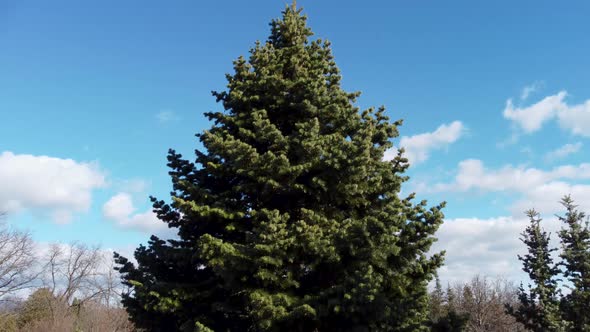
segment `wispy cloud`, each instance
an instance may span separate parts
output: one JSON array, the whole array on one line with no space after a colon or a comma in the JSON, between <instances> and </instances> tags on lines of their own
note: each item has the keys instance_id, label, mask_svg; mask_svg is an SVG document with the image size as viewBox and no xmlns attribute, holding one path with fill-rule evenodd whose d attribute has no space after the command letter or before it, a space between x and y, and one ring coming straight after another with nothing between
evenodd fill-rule
<instances>
[{"instance_id":1,"label":"wispy cloud","mask_svg":"<svg viewBox=\"0 0 590 332\"><path fill-rule=\"evenodd\" d=\"M415 164L423 162L427 160L431 151L445 148L459 139L466 132L464 125L459 121L455 121L449 124L444 124L440 126L434 131L411 136L404 136L400 139L399 146L400 147L405 149L405 155L411 164ZM397 153L397 148L392 148L385 153L384 160L390 160L394 158Z\"/></svg>"},{"instance_id":2,"label":"wispy cloud","mask_svg":"<svg viewBox=\"0 0 590 332\"><path fill-rule=\"evenodd\" d=\"M503 112L503 116L517 125L526 133L532 133L541 129L543 124L556 116L559 111L567 109L567 106L564 100L567 95L566 91L562 91L554 95L549 96L534 104L526 107L516 107L513 103L512 99L507 99L506 106Z\"/></svg>"},{"instance_id":3,"label":"wispy cloud","mask_svg":"<svg viewBox=\"0 0 590 332\"><path fill-rule=\"evenodd\" d=\"M121 192L135 193L144 193L151 186L151 182L138 178L132 178L134 179L119 180L115 181L115 185L113 187L117 190Z\"/></svg>"},{"instance_id":4,"label":"wispy cloud","mask_svg":"<svg viewBox=\"0 0 590 332\"><path fill-rule=\"evenodd\" d=\"M531 84L527 86L525 86L522 90L520 98L522 101L526 100L532 94L538 91L543 86L543 82L541 81L536 81Z\"/></svg>"},{"instance_id":5,"label":"wispy cloud","mask_svg":"<svg viewBox=\"0 0 590 332\"><path fill-rule=\"evenodd\" d=\"M582 103L575 105L569 106L565 109L561 110L558 114L558 118L560 126L565 129L569 130L572 134L581 136L586 137L590 137L590 99Z\"/></svg>"},{"instance_id":6,"label":"wispy cloud","mask_svg":"<svg viewBox=\"0 0 590 332\"><path fill-rule=\"evenodd\" d=\"M156 114L156 118L159 122L164 123L172 121L177 119L178 117L176 113L170 110L164 110L162 111L161 111Z\"/></svg>"},{"instance_id":7,"label":"wispy cloud","mask_svg":"<svg viewBox=\"0 0 590 332\"><path fill-rule=\"evenodd\" d=\"M566 91L560 91L559 93L548 96L537 102L528 106L518 107L514 105L512 99L508 99L503 113L503 117L511 121L521 130L526 134L531 134L541 129L544 124L552 120L557 120L561 127L575 135L590 137L590 99L578 104L569 105L565 100L568 95Z\"/></svg>"},{"instance_id":8,"label":"wispy cloud","mask_svg":"<svg viewBox=\"0 0 590 332\"><path fill-rule=\"evenodd\" d=\"M546 161L550 161L564 158L572 154L576 153L582 148L583 144L581 142L577 142L573 144L568 143L556 149L545 154L545 159Z\"/></svg>"}]
</instances>

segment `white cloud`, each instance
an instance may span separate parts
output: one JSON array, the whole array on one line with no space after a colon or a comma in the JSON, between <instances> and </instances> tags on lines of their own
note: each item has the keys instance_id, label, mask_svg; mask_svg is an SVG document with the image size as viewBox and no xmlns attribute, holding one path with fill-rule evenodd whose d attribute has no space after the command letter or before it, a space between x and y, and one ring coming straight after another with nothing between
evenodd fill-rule
<instances>
[{"instance_id":1,"label":"white cloud","mask_svg":"<svg viewBox=\"0 0 590 332\"><path fill-rule=\"evenodd\" d=\"M526 280L527 276L521 271L522 264L518 261L517 254L525 254L526 248L519 239L521 233L528 224L528 219L521 213L518 217L502 217L486 219L470 218L463 218L446 220L437 233L438 240L433 247L433 252L446 250L445 266L439 270L440 280L451 282L460 281L465 282L477 273L491 277L502 276L515 281ZM543 219L542 226L551 233L553 247L558 245L556 231L562 226L555 218Z\"/></svg>"},{"instance_id":2,"label":"white cloud","mask_svg":"<svg viewBox=\"0 0 590 332\"><path fill-rule=\"evenodd\" d=\"M513 131L511 135L502 141L499 142L495 145L499 148L504 148L507 146L512 145L518 142L520 136L517 132Z\"/></svg>"},{"instance_id":3,"label":"white cloud","mask_svg":"<svg viewBox=\"0 0 590 332\"><path fill-rule=\"evenodd\" d=\"M481 160L473 159L470 159L459 162L458 171L456 176L454 182L447 184L438 184L434 186L435 190L440 191L466 191L476 189L486 191L522 190L533 185L539 184L544 182L546 178L545 174L541 171L534 169L526 169L519 167L506 166L498 170L489 170L485 168Z\"/></svg>"},{"instance_id":4,"label":"white cloud","mask_svg":"<svg viewBox=\"0 0 590 332\"><path fill-rule=\"evenodd\" d=\"M440 126L433 132L424 133L408 137L409 136L404 136L400 139L399 146L405 148L405 157L409 159L410 164L415 164L423 162L427 160L431 151L445 148L459 139L465 133L465 128L460 121L455 121L449 124L444 124ZM385 152L384 160L391 160L397 155L397 148L393 148Z\"/></svg>"},{"instance_id":5,"label":"white cloud","mask_svg":"<svg viewBox=\"0 0 590 332\"><path fill-rule=\"evenodd\" d=\"M535 92L541 88L544 82L536 81L531 84L532 85L525 86L522 90L520 98L524 101L524 100L528 99L528 98L531 94Z\"/></svg>"},{"instance_id":6,"label":"white cloud","mask_svg":"<svg viewBox=\"0 0 590 332\"><path fill-rule=\"evenodd\" d=\"M163 110L156 114L156 118L158 121L163 123L172 121L173 120L177 119L177 115L172 111L168 110Z\"/></svg>"},{"instance_id":7,"label":"white cloud","mask_svg":"<svg viewBox=\"0 0 590 332\"><path fill-rule=\"evenodd\" d=\"M570 194L582 211L590 211L590 185L584 184L572 184L561 181L553 181L532 188L524 193L523 197L516 201L510 208L511 212L516 215L528 209L533 208L542 213L555 213L562 210L562 206L559 202L564 195Z\"/></svg>"},{"instance_id":8,"label":"white cloud","mask_svg":"<svg viewBox=\"0 0 590 332\"><path fill-rule=\"evenodd\" d=\"M104 217L115 222L119 226L123 228L137 230L149 233L159 232L168 229L167 224L157 218L156 214L150 209L141 213L137 213L131 195L127 193L118 193L106 202L103 207L103 213Z\"/></svg>"},{"instance_id":9,"label":"white cloud","mask_svg":"<svg viewBox=\"0 0 590 332\"><path fill-rule=\"evenodd\" d=\"M459 163L458 170L454 180L449 183L439 183L432 186L420 185L421 189L437 192L466 192L474 190L485 192L517 193L521 195L510 208L511 212L515 215L520 215L523 211L533 207L544 213L553 213L560 210L559 200L565 195L571 194L574 199L579 202L581 207L590 207L590 185L564 182L568 180L590 180L590 163L584 163L577 165L564 165L556 167L548 171L520 166L507 165L497 169L489 169L485 167L482 161L475 159L468 159Z\"/></svg>"},{"instance_id":10,"label":"white cloud","mask_svg":"<svg viewBox=\"0 0 590 332\"><path fill-rule=\"evenodd\" d=\"M554 150L549 152L545 155L545 159L549 161L564 158L570 155L578 152L581 148L583 144L581 142L577 142L573 144L568 143Z\"/></svg>"},{"instance_id":11,"label":"white cloud","mask_svg":"<svg viewBox=\"0 0 590 332\"><path fill-rule=\"evenodd\" d=\"M586 100L583 104L574 105L562 110L558 114L558 118L560 126L568 130L573 134L585 137L590 137L590 100Z\"/></svg>"},{"instance_id":12,"label":"white cloud","mask_svg":"<svg viewBox=\"0 0 590 332\"><path fill-rule=\"evenodd\" d=\"M576 166L570 165L564 165L556 167L549 171L545 171L535 168L526 168L522 166L515 167L510 164L496 170L486 168L481 160L475 159L467 159L459 163L458 170L454 182L446 184L438 184L433 187L438 191L446 190L457 191L466 191L474 189L486 191L509 191L526 192L532 187L541 185L553 180L562 179L590 179L590 163L583 163Z\"/></svg>"},{"instance_id":13,"label":"white cloud","mask_svg":"<svg viewBox=\"0 0 590 332\"><path fill-rule=\"evenodd\" d=\"M555 117L560 110L567 109L567 106L564 100L567 95L565 91L558 92L558 94L546 97L540 101L530 106L521 108L513 105L512 99L510 99L506 102L506 106L503 112L505 118L515 122L526 133L531 133L540 129L544 123Z\"/></svg>"},{"instance_id":14,"label":"white cloud","mask_svg":"<svg viewBox=\"0 0 590 332\"><path fill-rule=\"evenodd\" d=\"M25 154L15 154L8 151L0 153L0 209L10 213L25 210L31 210L49 215L58 223L66 223L70 221L74 213L84 212L88 210L91 204L92 190L106 186L105 175L98 168L96 164L90 163L78 162L71 159L63 159L45 156L37 156Z\"/></svg>"},{"instance_id":15,"label":"white cloud","mask_svg":"<svg viewBox=\"0 0 590 332\"><path fill-rule=\"evenodd\" d=\"M524 107L515 107L511 98L506 102L506 106L503 112L503 116L508 120L512 121L526 133L529 134L540 130L545 123L551 120L557 120L562 128L571 132L572 134L586 137L590 137L590 100L574 105L568 105L565 100L568 95L566 91L561 91L554 95L548 96L532 105Z\"/></svg>"},{"instance_id":16,"label":"white cloud","mask_svg":"<svg viewBox=\"0 0 590 332\"><path fill-rule=\"evenodd\" d=\"M103 214L106 218L123 223L124 223L129 216L133 213L135 209L133 205L131 195L124 193L120 193L110 198L104 205L103 208Z\"/></svg>"}]
</instances>

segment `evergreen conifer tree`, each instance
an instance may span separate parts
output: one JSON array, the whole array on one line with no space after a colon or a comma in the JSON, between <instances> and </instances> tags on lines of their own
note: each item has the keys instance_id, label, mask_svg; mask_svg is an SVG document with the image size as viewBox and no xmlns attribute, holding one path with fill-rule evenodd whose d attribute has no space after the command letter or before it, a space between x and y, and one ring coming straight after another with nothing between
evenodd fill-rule
<instances>
[{"instance_id":1,"label":"evergreen conifer tree","mask_svg":"<svg viewBox=\"0 0 590 332\"><path fill-rule=\"evenodd\" d=\"M518 255L519 260L523 263L523 271L527 273L532 283L526 291L522 283L518 289L519 306L507 306L507 311L528 329L536 332L565 331L566 324L562 321L559 306L559 293L557 276L560 272L558 266L554 264L551 255L556 249L550 247L550 235L542 229L540 225L541 219L539 213L530 209L527 213L530 223L522 234L521 241L526 245L528 252L525 256Z\"/></svg>"},{"instance_id":2,"label":"evergreen conifer tree","mask_svg":"<svg viewBox=\"0 0 590 332\"><path fill-rule=\"evenodd\" d=\"M456 311L458 308L457 300L455 292L456 291L452 288L450 283L447 283L446 296L446 302L450 310Z\"/></svg>"},{"instance_id":3,"label":"evergreen conifer tree","mask_svg":"<svg viewBox=\"0 0 590 332\"><path fill-rule=\"evenodd\" d=\"M567 281L569 281L571 288L571 293L564 297L562 304L562 308L564 315L572 324L571 331L580 332L586 332L590 331L590 228L585 213L578 210L574 202L570 196L565 196L560 203L566 208L566 212L564 216L559 216L560 220L565 223L565 227L559 233L561 241L562 249L561 255L562 261L561 265L565 268L563 274Z\"/></svg>"},{"instance_id":4,"label":"evergreen conifer tree","mask_svg":"<svg viewBox=\"0 0 590 332\"><path fill-rule=\"evenodd\" d=\"M168 159L173 186L172 203L152 199L159 218L178 231L178 239L166 241L155 237L135 251L136 264L116 254L123 281L131 289L122 301L138 327L155 331L427 331L428 309L427 285L443 262L443 253L428 253L442 219L443 204L427 209L427 202L413 203L413 194L404 198L398 197L408 164L401 149L393 161L384 161L384 152L391 147L401 121L390 122L383 108L360 111L354 104L360 94L342 91L340 73L334 61L329 42L310 38L312 34L301 11L293 5L286 8L281 19L272 20L270 38L264 43L256 43L248 59L241 57L234 62L234 73L227 76L227 91L213 93L226 111L205 113L214 123L210 129L197 135L205 149L197 152L193 163L171 149Z\"/></svg>"},{"instance_id":5,"label":"evergreen conifer tree","mask_svg":"<svg viewBox=\"0 0 590 332\"><path fill-rule=\"evenodd\" d=\"M445 316L441 317L438 321L432 323L431 328L430 327L431 332L461 332L466 331L470 316L466 313L460 314L453 310L447 312Z\"/></svg>"},{"instance_id":6,"label":"evergreen conifer tree","mask_svg":"<svg viewBox=\"0 0 590 332\"><path fill-rule=\"evenodd\" d=\"M433 291L429 295L429 314L431 322L436 322L444 316L446 315L448 306L445 302L445 295L441 285L440 280L437 275L435 278L435 286Z\"/></svg>"},{"instance_id":7,"label":"evergreen conifer tree","mask_svg":"<svg viewBox=\"0 0 590 332\"><path fill-rule=\"evenodd\" d=\"M446 295L439 280L438 275L435 279L435 286L434 290L430 295L430 330L433 332L457 332L464 331L470 316L466 313L461 314L456 311L456 305L454 297L454 292L450 286L447 287L447 293Z\"/></svg>"}]
</instances>

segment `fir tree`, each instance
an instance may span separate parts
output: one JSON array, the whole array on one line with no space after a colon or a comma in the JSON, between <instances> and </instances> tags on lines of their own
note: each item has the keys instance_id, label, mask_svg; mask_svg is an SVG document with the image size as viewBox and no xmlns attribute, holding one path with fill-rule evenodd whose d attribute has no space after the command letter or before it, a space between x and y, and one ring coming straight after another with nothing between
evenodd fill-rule
<instances>
[{"instance_id":1,"label":"fir tree","mask_svg":"<svg viewBox=\"0 0 590 332\"><path fill-rule=\"evenodd\" d=\"M558 266L554 264L551 255L556 249L550 247L550 235L542 229L540 225L541 219L539 213L531 209L527 213L530 223L522 234L521 241L526 245L528 253L524 256L518 255L519 260L523 263L523 271L527 273L532 283L526 291L522 283L518 290L519 306L507 306L507 311L528 329L535 332L550 331L564 331L566 324L562 321L559 309L559 293L557 276L560 272Z\"/></svg>"},{"instance_id":2,"label":"fir tree","mask_svg":"<svg viewBox=\"0 0 590 332\"><path fill-rule=\"evenodd\" d=\"M565 223L565 227L559 232L562 248L561 256L562 260L562 265L565 269L563 273L564 276L571 286L571 293L564 297L562 304L562 309L566 318L572 322L572 326L571 331L582 332L590 331L590 231L587 218L584 212L579 211L570 196L565 196L560 203L566 208L566 212L565 216L559 216L560 220Z\"/></svg>"},{"instance_id":3,"label":"fir tree","mask_svg":"<svg viewBox=\"0 0 590 332\"><path fill-rule=\"evenodd\" d=\"M431 325L431 332L459 332L466 331L468 323L470 318L468 314L460 314L453 310L447 312L445 316L442 317Z\"/></svg>"},{"instance_id":4,"label":"fir tree","mask_svg":"<svg viewBox=\"0 0 590 332\"><path fill-rule=\"evenodd\" d=\"M153 236L147 246L140 246L135 253L137 265L116 254L124 283L131 288L122 301L137 326L153 331L427 331L428 307L427 285L443 262L443 253L428 253L442 219L442 204L428 209L425 201L413 204L413 194L405 198L398 197L408 164L401 149L392 161L383 161L384 152L391 147L401 121L390 122L383 108L361 111L354 105L359 94L342 91L340 73L334 61L329 42L310 38L312 34L301 11L293 5L286 8L281 19L272 20L270 38L264 43L256 43L248 59L241 57L234 62L234 73L227 76L227 90L213 93L226 111L205 113L214 123L210 129L197 135L205 149L197 152L193 163L171 149L168 158L173 187L171 204L153 198L155 210L159 218L178 230L179 239L166 241Z\"/></svg>"},{"instance_id":5,"label":"fir tree","mask_svg":"<svg viewBox=\"0 0 590 332\"><path fill-rule=\"evenodd\" d=\"M437 275L435 278L435 287L433 291L429 295L429 314L431 322L436 322L446 315L448 304L445 304L445 296L440 280Z\"/></svg>"},{"instance_id":6,"label":"fir tree","mask_svg":"<svg viewBox=\"0 0 590 332\"><path fill-rule=\"evenodd\" d=\"M443 290L438 275L435 279L435 286L434 290L430 295L430 330L433 332L459 332L465 330L469 318L469 314L459 314L456 310L456 306L454 298L454 294L452 288L448 284L447 291L447 295Z\"/></svg>"},{"instance_id":7,"label":"fir tree","mask_svg":"<svg viewBox=\"0 0 590 332\"><path fill-rule=\"evenodd\" d=\"M449 310L451 310L455 311L458 309L457 298L456 293L455 295L455 290L452 288L450 283L447 283L446 298L446 302L448 306Z\"/></svg>"}]
</instances>

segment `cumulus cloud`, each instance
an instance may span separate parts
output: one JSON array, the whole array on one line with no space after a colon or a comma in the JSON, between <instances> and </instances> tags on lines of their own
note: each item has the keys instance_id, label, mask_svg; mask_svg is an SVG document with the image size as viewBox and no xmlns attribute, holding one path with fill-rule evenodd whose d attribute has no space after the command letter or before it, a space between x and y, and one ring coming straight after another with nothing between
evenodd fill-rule
<instances>
[{"instance_id":1,"label":"cumulus cloud","mask_svg":"<svg viewBox=\"0 0 590 332\"><path fill-rule=\"evenodd\" d=\"M405 149L405 156L411 164L415 164L423 162L428 159L430 151L439 150L447 147L458 140L465 133L465 126L459 121L455 121L449 124L444 124L440 126L434 131L411 136L404 136L400 139L399 146ZM395 148L386 151L384 159L387 160L391 160L397 155L397 149Z\"/></svg>"},{"instance_id":2,"label":"cumulus cloud","mask_svg":"<svg viewBox=\"0 0 590 332\"><path fill-rule=\"evenodd\" d=\"M568 108L561 110L558 114L558 118L560 126L565 129L569 130L572 134L581 136L586 137L590 137L590 100L586 100L584 103L576 105L570 106Z\"/></svg>"},{"instance_id":3,"label":"cumulus cloud","mask_svg":"<svg viewBox=\"0 0 590 332\"><path fill-rule=\"evenodd\" d=\"M573 184L562 181L553 181L548 183L537 186L526 191L521 198L510 207L510 211L515 215L527 209L533 208L542 213L555 213L563 209L559 202L564 195L571 195L579 207L584 211L590 211L590 185L584 184Z\"/></svg>"},{"instance_id":4,"label":"cumulus cloud","mask_svg":"<svg viewBox=\"0 0 590 332\"><path fill-rule=\"evenodd\" d=\"M539 130L544 123L555 117L560 110L568 109L564 100L567 95L566 91L561 91L558 94L546 97L540 101L527 107L515 107L511 98L506 102L506 106L503 112L505 118L514 122L526 133L531 133Z\"/></svg>"},{"instance_id":5,"label":"cumulus cloud","mask_svg":"<svg viewBox=\"0 0 590 332\"><path fill-rule=\"evenodd\" d=\"M446 220L437 233L438 240L433 247L433 252L446 250L445 266L439 270L440 279L452 283L458 281L464 282L476 274L480 274L492 277L502 276L515 281L526 280L526 276L521 270L521 265L516 255L525 253L526 248L519 239L529 221L522 213L517 217L502 217L486 219L470 218L463 218ZM551 233L553 247L558 245L556 232L561 226L560 222L555 218L544 219L541 226Z\"/></svg>"},{"instance_id":6,"label":"cumulus cloud","mask_svg":"<svg viewBox=\"0 0 590 332\"><path fill-rule=\"evenodd\" d=\"M550 181L558 179L590 179L590 163L584 163L577 165L564 165L556 167L549 171L545 171L535 168L527 168L523 166L517 166L507 165L495 170L486 168L481 160L475 159L468 159L460 162L458 167L458 171L453 182L446 184L438 184L433 187L438 191L448 190L455 191L467 191L473 189L477 189L485 191L512 191L525 192L530 188L545 184Z\"/></svg>"},{"instance_id":7,"label":"cumulus cloud","mask_svg":"<svg viewBox=\"0 0 590 332\"><path fill-rule=\"evenodd\" d=\"M580 104L568 105L565 100L568 95L566 91L561 91L554 95L548 96L530 106L516 107L513 103L512 99L507 100L505 108L503 112L503 116L517 125L525 133L529 134L540 130L544 124L552 120L557 120L559 124L562 128L571 132L572 134L586 137L590 137L590 99Z\"/></svg>"},{"instance_id":8,"label":"cumulus cloud","mask_svg":"<svg viewBox=\"0 0 590 332\"><path fill-rule=\"evenodd\" d=\"M547 171L530 167L507 165L497 169L490 169L485 167L482 161L475 159L469 159L460 162L454 180L449 183L439 183L432 186L422 186L422 189L438 192L464 192L473 191L515 193L522 196L509 208L514 215L520 215L524 210L534 207L541 212L552 213L560 210L559 200L566 194L571 194L573 198L580 202L580 207L590 207L590 185L569 182L574 181L590 180L590 163L584 163L577 165L562 165Z\"/></svg>"},{"instance_id":9,"label":"cumulus cloud","mask_svg":"<svg viewBox=\"0 0 590 332\"><path fill-rule=\"evenodd\" d=\"M549 161L560 159L564 158L572 154L576 153L581 149L583 144L581 142L577 142L573 144L568 143L554 150L549 152L545 155L545 159Z\"/></svg>"},{"instance_id":10,"label":"cumulus cloud","mask_svg":"<svg viewBox=\"0 0 590 332\"><path fill-rule=\"evenodd\" d=\"M25 210L30 210L47 214L59 223L66 223L70 221L74 213L84 212L88 210L91 204L92 193L95 189L104 187L106 183L104 174L95 163L78 162L71 159L64 159L46 156L38 156L26 154L15 154L8 151L0 153L0 210L6 211L10 213Z\"/></svg>"},{"instance_id":11,"label":"cumulus cloud","mask_svg":"<svg viewBox=\"0 0 590 332\"><path fill-rule=\"evenodd\" d=\"M103 216L108 219L115 222L120 228L132 229L148 233L156 233L168 229L167 224L158 219L155 213L150 209L144 212L136 213L136 209L133 203L132 196L127 193L118 193L107 201L103 206Z\"/></svg>"}]
</instances>

